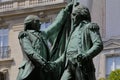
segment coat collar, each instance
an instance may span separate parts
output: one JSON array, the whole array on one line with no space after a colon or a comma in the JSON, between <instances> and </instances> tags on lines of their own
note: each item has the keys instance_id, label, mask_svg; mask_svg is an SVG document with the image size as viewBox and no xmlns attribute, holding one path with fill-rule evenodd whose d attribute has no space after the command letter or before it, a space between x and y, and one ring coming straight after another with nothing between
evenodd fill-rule
<instances>
[{"instance_id":1,"label":"coat collar","mask_svg":"<svg viewBox=\"0 0 120 80\"><path fill-rule=\"evenodd\" d=\"M31 30L27 30L27 31L32 33L37 32L41 33L40 32L42 31Z\"/></svg>"},{"instance_id":2,"label":"coat collar","mask_svg":"<svg viewBox=\"0 0 120 80\"><path fill-rule=\"evenodd\" d=\"M86 24L90 22L88 21L84 20L80 22L83 24Z\"/></svg>"},{"instance_id":3,"label":"coat collar","mask_svg":"<svg viewBox=\"0 0 120 80\"><path fill-rule=\"evenodd\" d=\"M79 25L80 27L80 28L84 26L84 25L89 23L89 21L84 20L82 21L81 21Z\"/></svg>"}]
</instances>

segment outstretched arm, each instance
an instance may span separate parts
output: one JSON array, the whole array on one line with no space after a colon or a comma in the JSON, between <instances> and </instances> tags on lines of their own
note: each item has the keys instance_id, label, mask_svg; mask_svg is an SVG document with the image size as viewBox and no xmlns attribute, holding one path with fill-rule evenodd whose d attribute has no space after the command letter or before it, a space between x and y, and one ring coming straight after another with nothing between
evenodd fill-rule
<instances>
[{"instance_id":1,"label":"outstretched arm","mask_svg":"<svg viewBox=\"0 0 120 80\"><path fill-rule=\"evenodd\" d=\"M45 30L45 35L46 33L47 37L51 42L52 44L53 42L62 28L63 28L64 24L66 24L66 21L71 12L71 8L73 4L71 3L64 8L66 9L62 9L59 13L54 22Z\"/></svg>"}]
</instances>

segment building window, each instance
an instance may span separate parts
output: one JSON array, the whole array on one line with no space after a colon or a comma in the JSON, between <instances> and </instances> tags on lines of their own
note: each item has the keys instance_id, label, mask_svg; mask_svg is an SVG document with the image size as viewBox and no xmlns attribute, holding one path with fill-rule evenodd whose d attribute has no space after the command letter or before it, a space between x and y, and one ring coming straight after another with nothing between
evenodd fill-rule
<instances>
[{"instance_id":1,"label":"building window","mask_svg":"<svg viewBox=\"0 0 120 80\"><path fill-rule=\"evenodd\" d=\"M0 2L4 2L11 1L13 0L0 0Z\"/></svg>"},{"instance_id":2,"label":"building window","mask_svg":"<svg viewBox=\"0 0 120 80\"><path fill-rule=\"evenodd\" d=\"M9 57L9 53L8 55L9 52L8 41L8 35L9 29L0 29L0 58L5 58Z\"/></svg>"},{"instance_id":3,"label":"building window","mask_svg":"<svg viewBox=\"0 0 120 80\"><path fill-rule=\"evenodd\" d=\"M48 22L45 22L41 24L41 26L40 30L42 31L49 27L49 25L52 23ZM49 48L51 47L51 43L48 41L47 41Z\"/></svg>"},{"instance_id":4,"label":"building window","mask_svg":"<svg viewBox=\"0 0 120 80\"><path fill-rule=\"evenodd\" d=\"M0 72L0 80L6 80L5 77L6 77L4 73L2 72Z\"/></svg>"},{"instance_id":5,"label":"building window","mask_svg":"<svg viewBox=\"0 0 120 80\"><path fill-rule=\"evenodd\" d=\"M50 27L48 26L52 23L48 22L45 22L41 24L41 29L40 30L42 31L46 29L48 27Z\"/></svg>"},{"instance_id":6,"label":"building window","mask_svg":"<svg viewBox=\"0 0 120 80\"><path fill-rule=\"evenodd\" d=\"M107 57L106 60L106 77L108 77L112 70L113 71L117 69L120 69L120 56L110 56L112 57Z\"/></svg>"}]
</instances>

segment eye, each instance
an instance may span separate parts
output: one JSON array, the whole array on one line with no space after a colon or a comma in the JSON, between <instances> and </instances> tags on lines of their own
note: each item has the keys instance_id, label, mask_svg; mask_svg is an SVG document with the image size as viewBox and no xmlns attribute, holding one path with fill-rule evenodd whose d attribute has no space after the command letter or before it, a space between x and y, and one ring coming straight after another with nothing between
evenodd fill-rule
<instances>
[{"instance_id":1,"label":"eye","mask_svg":"<svg viewBox=\"0 0 120 80\"><path fill-rule=\"evenodd\" d=\"M73 13L72 12L72 16L75 16L77 14Z\"/></svg>"},{"instance_id":2,"label":"eye","mask_svg":"<svg viewBox=\"0 0 120 80\"><path fill-rule=\"evenodd\" d=\"M35 23L39 23L39 20L34 20Z\"/></svg>"},{"instance_id":3,"label":"eye","mask_svg":"<svg viewBox=\"0 0 120 80\"><path fill-rule=\"evenodd\" d=\"M37 20L35 21L39 23L39 20Z\"/></svg>"}]
</instances>

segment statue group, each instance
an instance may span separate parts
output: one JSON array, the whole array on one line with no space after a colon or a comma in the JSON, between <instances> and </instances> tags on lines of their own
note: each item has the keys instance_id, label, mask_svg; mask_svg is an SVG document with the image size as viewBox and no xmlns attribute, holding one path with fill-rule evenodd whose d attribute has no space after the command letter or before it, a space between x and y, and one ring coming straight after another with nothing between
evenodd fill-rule
<instances>
[{"instance_id":1,"label":"statue group","mask_svg":"<svg viewBox=\"0 0 120 80\"><path fill-rule=\"evenodd\" d=\"M95 77L95 70L93 62L93 58L100 53L103 48L103 45L99 31L99 27L96 23L92 23L90 13L87 7L83 6L82 5L78 3L74 4L71 2L65 8L61 10L55 20L48 28L43 31L40 31L40 22L39 18L35 15L30 15L25 18L24 23L24 31L21 31L18 36L21 47L23 54L23 61L20 67L19 66L19 71L18 75L17 80L96 80ZM51 43L51 47L49 48L48 44L48 40Z\"/></svg>"}]
</instances>

